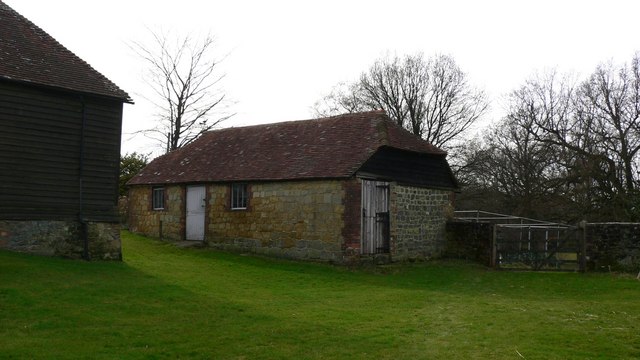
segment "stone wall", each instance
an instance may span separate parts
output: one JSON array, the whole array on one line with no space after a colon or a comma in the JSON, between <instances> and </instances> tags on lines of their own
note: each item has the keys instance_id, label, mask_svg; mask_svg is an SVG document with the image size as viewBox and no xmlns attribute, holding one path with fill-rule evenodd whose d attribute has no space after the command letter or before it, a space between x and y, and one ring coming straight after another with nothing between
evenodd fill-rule
<instances>
[{"instance_id":1,"label":"stone wall","mask_svg":"<svg viewBox=\"0 0 640 360\"><path fill-rule=\"evenodd\" d=\"M30 221L6 221L0 220L0 248L15 251L51 256L57 256L78 259L82 258L84 247L84 238L81 224L76 221L48 221L44 220ZM120 225L115 223L88 222L86 227L89 249L89 258L97 260L121 260Z\"/></svg>"},{"instance_id":2,"label":"stone wall","mask_svg":"<svg viewBox=\"0 0 640 360\"><path fill-rule=\"evenodd\" d=\"M328 261L344 263L361 261L360 250L361 214L361 181L355 178L347 180L288 181L261 183L248 184L249 199L247 209L230 210L230 184L207 184L206 189L206 202L205 242L211 247L226 250L248 252L280 257ZM398 261L428 259L442 256L445 251L445 221L451 206L450 191L411 187L392 183L390 187L390 211L391 261ZM137 186L129 190L129 230L151 236L160 238L160 227L165 240L184 240L185 228L185 188L181 186L166 186L165 210L151 210L151 187Z\"/></svg>"},{"instance_id":3,"label":"stone wall","mask_svg":"<svg viewBox=\"0 0 640 360\"><path fill-rule=\"evenodd\" d=\"M317 181L296 181L261 183L250 184L248 190L250 194L248 208L244 210L230 210L229 205L229 185L210 185L207 190L208 206L208 221L205 227L207 241L211 247L228 250L245 251L273 256L342 262L342 254L344 218L345 211L343 181L333 180L319 180Z\"/></svg>"},{"instance_id":4,"label":"stone wall","mask_svg":"<svg viewBox=\"0 0 640 360\"><path fill-rule=\"evenodd\" d=\"M590 270L603 271L601 270L627 271L631 271L635 272L640 271L640 223L588 223L586 229L588 264Z\"/></svg>"},{"instance_id":5,"label":"stone wall","mask_svg":"<svg viewBox=\"0 0 640 360\"><path fill-rule=\"evenodd\" d=\"M133 232L139 233L154 237L172 240L184 240L185 234L185 217L184 213L185 203L185 188L177 185L165 186L165 208L162 210L153 210L151 201L152 191L150 186L134 186L129 189L128 203L129 207L128 220L129 230Z\"/></svg>"},{"instance_id":6,"label":"stone wall","mask_svg":"<svg viewBox=\"0 0 640 360\"><path fill-rule=\"evenodd\" d=\"M390 213L391 256L393 261L418 260L425 260L443 256L446 248L445 227L447 217L451 210L451 191L405 186L392 183L390 187Z\"/></svg>"}]
</instances>

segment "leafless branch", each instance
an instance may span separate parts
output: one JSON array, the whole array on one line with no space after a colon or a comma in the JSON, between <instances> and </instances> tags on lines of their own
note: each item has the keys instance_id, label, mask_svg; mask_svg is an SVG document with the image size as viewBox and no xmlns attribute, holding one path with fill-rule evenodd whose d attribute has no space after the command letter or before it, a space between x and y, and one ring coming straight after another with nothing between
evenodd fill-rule
<instances>
[{"instance_id":1,"label":"leafless branch","mask_svg":"<svg viewBox=\"0 0 640 360\"><path fill-rule=\"evenodd\" d=\"M426 60L422 54L401 57L388 55L374 62L368 71L362 73L358 81L350 84L341 83L332 92L314 105L315 114L320 116L337 113L384 109L391 118L408 130L437 146L444 147L451 146L453 140L457 138L488 111L488 101L484 92L470 86L466 76L451 57L442 55Z\"/></svg>"},{"instance_id":2,"label":"leafless branch","mask_svg":"<svg viewBox=\"0 0 640 360\"><path fill-rule=\"evenodd\" d=\"M151 45L134 42L130 47L149 65L146 80L154 94L152 102L158 109L158 127L141 131L149 137L163 143L167 152L186 145L203 133L213 128L234 115L227 112L226 98L219 88L220 81L225 77L217 73L219 63L213 55L215 41L210 35L196 40L188 35L180 39L160 31L151 33L154 41Z\"/></svg>"}]
</instances>

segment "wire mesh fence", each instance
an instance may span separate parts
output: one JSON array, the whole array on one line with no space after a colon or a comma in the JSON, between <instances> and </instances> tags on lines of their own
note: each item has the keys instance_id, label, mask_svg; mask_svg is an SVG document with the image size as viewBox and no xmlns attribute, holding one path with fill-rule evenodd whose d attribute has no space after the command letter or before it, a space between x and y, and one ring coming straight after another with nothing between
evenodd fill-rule
<instances>
[{"instance_id":1,"label":"wire mesh fence","mask_svg":"<svg viewBox=\"0 0 640 360\"><path fill-rule=\"evenodd\" d=\"M455 216L457 221L484 222L493 223L493 235L491 241L491 265L496 268L514 270L558 271L584 271L584 230L576 226L496 213L473 210L471 211L456 211Z\"/></svg>"}]
</instances>

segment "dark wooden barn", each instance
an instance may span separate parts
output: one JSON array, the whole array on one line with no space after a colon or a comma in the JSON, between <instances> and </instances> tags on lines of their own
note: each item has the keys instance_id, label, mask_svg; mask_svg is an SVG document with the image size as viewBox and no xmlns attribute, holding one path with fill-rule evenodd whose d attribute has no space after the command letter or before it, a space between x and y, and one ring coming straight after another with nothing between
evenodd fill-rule
<instances>
[{"instance_id":1,"label":"dark wooden barn","mask_svg":"<svg viewBox=\"0 0 640 360\"><path fill-rule=\"evenodd\" d=\"M123 103L132 101L126 93L38 27L0 1L0 248L70 257L97 258L120 258L120 243L117 222L117 191Z\"/></svg>"}]
</instances>

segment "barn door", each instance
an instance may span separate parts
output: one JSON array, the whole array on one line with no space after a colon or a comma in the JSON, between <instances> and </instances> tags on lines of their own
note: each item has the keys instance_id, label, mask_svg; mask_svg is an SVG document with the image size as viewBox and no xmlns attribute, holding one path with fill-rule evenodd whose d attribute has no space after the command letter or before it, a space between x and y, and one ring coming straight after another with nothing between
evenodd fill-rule
<instances>
[{"instance_id":1,"label":"barn door","mask_svg":"<svg viewBox=\"0 0 640 360\"><path fill-rule=\"evenodd\" d=\"M206 199L205 186L188 186L186 194L186 240L197 240L201 241L204 240L205 211Z\"/></svg>"},{"instance_id":2,"label":"barn door","mask_svg":"<svg viewBox=\"0 0 640 360\"><path fill-rule=\"evenodd\" d=\"M362 239L361 250L362 254L369 254L388 253L390 248L389 235L389 183L380 181L362 180Z\"/></svg>"}]
</instances>

